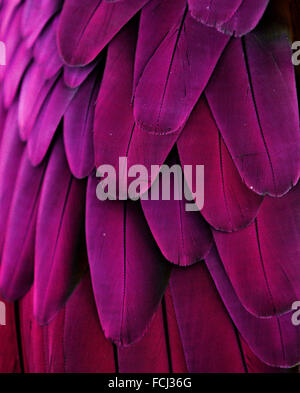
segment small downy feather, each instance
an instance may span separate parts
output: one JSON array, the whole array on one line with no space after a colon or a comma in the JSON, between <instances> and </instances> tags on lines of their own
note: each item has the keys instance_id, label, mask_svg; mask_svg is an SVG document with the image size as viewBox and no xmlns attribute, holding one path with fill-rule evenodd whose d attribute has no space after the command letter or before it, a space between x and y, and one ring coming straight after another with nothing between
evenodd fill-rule
<instances>
[{"instance_id":1,"label":"small downy feather","mask_svg":"<svg viewBox=\"0 0 300 393\"><path fill-rule=\"evenodd\" d=\"M75 179L71 174L65 156L62 137L61 134L55 142L49 161L42 188L37 220L35 251L35 280L34 303L34 313L40 324L47 324L62 307L81 277L87 266L85 256L84 236L83 232L85 203L86 182Z\"/></svg>"},{"instance_id":2,"label":"small downy feather","mask_svg":"<svg viewBox=\"0 0 300 393\"><path fill-rule=\"evenodd\" d=\"M160 302L168 281L170 266L163 258L151 235L138 202L128 201L114 201L108 200L102 201L98 199L98 187L101 186L94 175L89 177L87 196L86 230L88 254L94 293L100 319L106 337L119 345L130 345L142 337L154 314Z\"/></svg>"},{"instance_id":3,"label":"small downy feather","mask_svg":"<svg viewBox=\"0 0 300 393\"><path fill-rule=\"evenodd\" d=\"M76 66L84 66L93 61L102 50L121 29L149 0L129 0L113 4L100 0L87 0L83 3L76 0L66 0L63 7L58 32L58 42L60 53L66 64Z\"/></svg>"}]
</instances>

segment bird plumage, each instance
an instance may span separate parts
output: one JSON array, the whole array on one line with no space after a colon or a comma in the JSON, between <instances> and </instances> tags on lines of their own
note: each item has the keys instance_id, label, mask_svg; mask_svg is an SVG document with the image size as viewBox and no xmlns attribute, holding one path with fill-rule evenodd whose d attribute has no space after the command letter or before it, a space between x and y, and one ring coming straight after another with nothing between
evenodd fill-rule
<instances>
[{"instance_id":1,"label":"bird plumage","mask_svg":"<svg viewBox=\"0 0 300 393\"><path fill-rule=\"evenodd\" d=\"M0 372L284 372L300 362L300 329L292 324L292 305L300 296L299 180L300 168L299 111L297 99L298 74L291 62L291 37L298 38L299 2L236 0L43 0L2 0L0 10L0 39L6 44L6 65L0 69L0 290L10 321L0 332ZM179 202L171 192L171 200L98 200L96 190L100 183L95 172L100 165L112 165L116 170L117 189L124 192L127 186L119 167L119 157L127 158L128 167L139 163L149 171L152 165L158 166L139 191L141 196L157 183L161 164L205 165L205 201L202 211L186 212L184 200Z\"/></svg>"}]
</instances>

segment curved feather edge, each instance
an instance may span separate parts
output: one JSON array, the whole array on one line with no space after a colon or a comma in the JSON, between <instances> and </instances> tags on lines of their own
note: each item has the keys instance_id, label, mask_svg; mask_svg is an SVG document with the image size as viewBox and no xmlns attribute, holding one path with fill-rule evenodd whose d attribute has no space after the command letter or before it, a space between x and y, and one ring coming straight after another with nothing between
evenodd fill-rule
<instances>
[{"instance_id":1,"label":"curved feather edge","mask_svg":"<svg viewBox=\"0 0 300 393\"><path fill-rule=\"evenodd\" d=\"M98 183L96 177L93 175L89 177L87 196L86 225L87 247L94 293L100 319L106 337L121 347L134 343L142 337L158 306L167 284L170 270L169 264L165 261L156 245L147 226L145 219L137 202L125 201L99 201L96 195Z\"/></svg>"},{"instance_id":2,"label":"curved feather edge","mask_svg":"<svg viewBox=\"0 0 300 393\"><path fill-rule=\"evenodd\" d=\"M242 336L258 358L271 367L288 368L294 366L300 362L298 350L300 343L300 335L298 327L294 326L291 321L293 310L280 316L276 316L269 318L258 318L249 313L243 306L237 297L225 271L216 249L213 249L211 253L206 259L207 266L223 301L235 325Z\"/></svg>"},{"instance_id":3,"label":"curved feather edge","mask_svg":"<svg viewBox=\"0 0 300 393\"><path fill-rule=\"evenodd\" d=\"M87 0L84 4L80 3L76 0L65 0L61 15L58 33L58 45L61 56L66 64L72 66L84 66L92 62L103 49L121 29L149 0L128 0L124 2L110 3L100 0Z\"/></svg>"},{"instance_id":4,"label":"curved feather edge","mask_svg":"<svg viewBox=\"0 0 300 393\"><path fill-rule=\"evenodd\" d=\"M51 153L42 188L37 220L35 250L34 314L41 325L49 323L63 306L70 295L87 269L87 263L84 234L84 221L86 186L86 182L75 179L70 172L65 156L62 135L56 140Z\"/></svg>"}]
</instances>

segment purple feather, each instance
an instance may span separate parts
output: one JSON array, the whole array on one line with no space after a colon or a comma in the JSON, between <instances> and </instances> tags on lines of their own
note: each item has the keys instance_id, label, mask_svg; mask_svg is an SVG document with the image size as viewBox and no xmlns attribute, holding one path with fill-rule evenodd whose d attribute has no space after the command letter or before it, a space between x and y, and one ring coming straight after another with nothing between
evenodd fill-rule
<instances>
[{"instance_id":1,"label":"purple feather","mask_svg":"<svg viewBox=\"0 0 300 393\"><path fill-rule=\"evenodd\" d=\"M6 232L6 228L9 211L14 190L20 162L24 151L24 144L20 141L18 133L19 133L16 118L17 104L15 103L10 109L7 116L0 147L0 225L0 258L1 256Z\"/></svg>"},{"instance_id":2,"label":"purple feather","mask_svg":"<svg viewBox=\"0 0 300 393\"><path fill-rule=\"evenodd\" d=\"M34 309L35 315L40 324L47 324L64 304L81 277L87 266L86 261L83 229L84 225L86 182L77 180L71 175L65 156L62 136L60 136L54 145L43 183L37 221L35 253L35 272Z\"/></svg>"},{"instance_id":3,"label":"purple feather","mask_svg":"<svg viewBox=\"0 0 300 393\"><path fill-rule=\"evenodd\" d=\"M104 164L112 165L118 172L124 169L119 167L119 157L127 157L129 166L137 164L144 164L148 170L151 164L156 165L162 165L168 155L178 136L178 134L167 135L162 138L160 136L147 133L142 130L135 124L131 106L134 60L134 56L136 43L135 39L136 29L136 24L132 23L122 30L109 45L108 54L105 70L98 97L95 114L94 133L95 158L96 166ZM123 178L120 178L120 190L127 189L126 185L122 183ZM151 184L145 184L147 190ZM150 180L154 181L156 176ZM141 192L146 191L142 188Z\"/></svg>"},{"instance_id":4,"label":"purple feather","mask_svg":"<svg viewBox=\"0 0 300 393\"><path fill-rule=\"evenodd\" d=\"M43 29L47 23L60 8L62 4L62 0L26 0L24 7L22 29L23 37L25 37L26 46L30 47L32 46Z\"/></svg>"},{"instance_id":5,"label":"purple feather","mask_svg":"<svg viewBox=\"0 0 300 393\"><path fill-rule=\"evenodd\" d=\"M189 8L192 16L197 20L209 26L215 27L219 27L226 22L233 16L240 6L244 0L195 0L188 0Z\"/></svg>"},{"instance_id":6,"label":"purple feather","mask_svg":"<svg viewBox=\"0 0 300 393\"><path fill-rule=\"evenodd\" d=\"M299 327L294 326L291 320L292 312L279 316L275 316L271 318L259 318L255 317L246 310L238 299L226 274L219 257L214 248L206 260L207 265L218 290L233 321L239 331L254 353L265 363L274 367L291 367L299 362L299 352L300 338ZM257 284L254 290L259 289Z\"/></svg>"},{"instance_id":7,"label":"purple feather","mask_svg":"<svg viewBox=\"0 0 300 393\"><path fill-rule=\"evenodd\" d=\"M118 355L119 373L125 373L137 372L140 373L166 373L170 372L168 359L167 344L165 338L165 329L162 308L160 305L147 331L144 336L140 341L125 348L124 347L118 348Z\"/></svg>"},{"instance_id":8,"label":"purple feather","mask_svg":"<svg viewBox=\"0 0 300 393\"><path fill-rule=\"evenodd\" d=\"M229 21L218 27L219 30L227 34L233 35L239 37L244 35L248 33L256 27L263 15L267 7L269 0L261 0L258 2L254 2L251 0L243 0L242 4Z\"/></svg>"},{"instance_id":9,"label":"purple feather","mask_svg":"<svg viewBox=\"0 0 300 393\"><path fill-rule=\"evenodd\" d=\"M6 67L0 67L0 79L2 80L8 68L15 53L17 48L21 41L20 22L22 15L22 6L16 9L12 20L9 24L7 30L3 33L1 33L1 39L5 42L6 54ZM3 26L1 22L0 30L2 26Z\"/></svg>"},{"instance_id":10,"label":"purple feather","mask_svg":"<svg viewBox=\"0 0 300 393\"><path fill-rule=\"evenodd\" d=\"M94 176L90 176L88 185L87 198L86 227L87 245L93 288L100 319L106 337L119 345L128 345L141 338L155 313L167 284L170 268L168 263L164 260L151 235L138 202L106 201L99 201L96 195L97 181Z\"/></svg>"},{"instance_id":11,"label":"purple feather","mask_svg":"<svg viewBox=\"0 0 300 393\"><path fill-rule=\"evenodd\" d=\"M240 36L247 34L256 27L264 13L268 4L269 0L262 0L258 2L254 2L250 0L188 0L190 11L193 17L206 25L215 27L220 31L229 35Z\"/></svg>"},{"instance_id":12,"label":"purple feather","mask_svg":"<svg viewBox=\"0 0 300 393\"><path fill-rule=\"evenodd\" d=\"M206 90L206 95L214 117L235 164L242 178L250 189L262 195L281 196L289 191L298 181L300 172L300 140L298 107L296 95L293 66L291 61L290 44L285 36L275 37L276 41L266 37L259 31L250 34L244 39L233 39L224 54ZM229 94L224 96L220 91ZM274 111L277 106L281 110Z\"/></svg>"},{"instance_id":13,"label":"purple feather","mask_svg":"<svg viewBox=\"0 0 300 393\"><path fill-rule=\"evenodd\" d=\"M141 11L139 31L135 60L134 79L134 87L135 89L142 75L147 64L158 48L163 40L170 32L173 26L178 24L183 16L186 8L186 0L167 0L163 1L157 0L151 0Z\"/></svg>"},{"instance_id":14,"label":"purple feather","mask_svg":"<svg viewBox=\"0 0 300 393\"><path fill-rule=\"evenodd\" d=\"M43 75L45 79L49 79L55 75L59 71L63 64L58 52L57 44L56 39L56 35L58 23L58 16L52 22L47 25L43 32L37 40L34 46L33 53L36 62L43 67Z\"/></svg>"},{"instance_id":15,"label":"purple feather","mask_svg":"<svg viewBox=\"0 0 300 393\"><path fill-rule=\"evenodd\" d=\"M35 62L33 62L25 74L20 91L18 115L18 122L20 130L20 136L22 140L27 140L31 131L35 124L41 109L49 93L54 87L59 75L58 74L54 75L51 79L47 80L45 78L43 67Z\"/></svg>"},{"instance_id":16,"label":"purple feather","mask_svg":"<svg viewBox=\"0 0 300 393\"><path fill-rule=\"evenodd\" d=\"M160 175L149 191L148 200L141 201L144 214L154 237L165 258L172 263L182 266L188 266L200 261L209 253L212 243L212 239L210 229L203 219L199 211L186 211L186 203L190 203L184 198L184 179L180 179L175 182L174 176L170 174L170 200L163 200L162 191L162 181ZM157 188L159 192L159 200L151 200L151 194L153 188ZM168 166L176 165L176 161L172 159L167 161ZM175 196L182 193L182 200L176 200ZM179 181L183 181L181 188Z\"/></svg>"},{"instance_id":17,"label":"purple feather","mask_svg":"<svg viewBox=\"0 0 300 393\"><path fill-rule=\"evenodd\" d=\"M245 371L237 334L215 288L214 284L209 275L204 263L200 263L186 269L173 268L170 283L171 292L178 324L183 344L184 351L188 369L189 372L234 372L239 373Z\"/></svg>"},{"instance_id":18,"label":"purple feather","mask_svg":"<svg viewBox=\"0 0 300 393\"><path fill-rule=\"evenodd\" d=\"M60 122L70 103L74 97L78 89L71 89L65 85L61 75L50 91L41 109L34 126L30 133L28 141L28 150L30 159L33 165L37 165L41 163L46 154L56 130Z\"/></svg>"},{"instance_id":19,"label":"purple feather","mask_svg":"<svg viewBox=\"0 0 300 393\"><path fill-rule=\"evenodd\" d=\"M98 317L91 285L89 274L86 274L81 281L73 293L65 306L64 317L63 342L64 340L64 372L71 373L81 373L85 372L92 373L110 373L115 372L115 362L114 358L113 345L105 339Z\"/></svg>"},{"instance_id":20,"label":"purple feather","mask_svg":"<svg viewBox=\"0 0 300 393\"><path fill-rule=\"evenodd\" d=\"M160 41L151 53L147 54L147 63L139 76L136 80L137 84L135 91L134 104L134 112L137 123L142 129L150 133L164 135L180 130L183 126L204 89L229 38L213 29L207 27L193 19L187 11L183 9L176 22L171 17L169 30L163 27ZM150 6L144 9L144 20L148 22L140 25L139 36L148 35L149 38L140 38L146 41L152 38L153 32L160 29L160 22L162 15L163 8L157 7L152 11Z\"/></svg>"},{"instance_id":21,"label":"purple feather","mask_svg":"<svg viewBox=\"0 0 300 393\"><path fill-rule=\"evenodd\" d=\"M14 99L20 84L22 77L32 58L32 51L25 46L23 41L18 47L15 52L10 64L5 74L5 78L3 84L4 104L7 109L12 103Z\"/></svg>"},{"instance_id":22,"label":"purple feather","mask_svg":"<svg viewBox=\"0 0 300 393\"><path fill-rule=\"evenodd\" d=\"M94 154L93 134L94 116L96 101L99 89L98 69L97 71L92 73L79 89L79 90L66 112L64 116L64 141L67 159L72 173L76 178L83 178L88 176L95 167Z\"/></svg>"},{"instance_id":23,"label":"purple feather","mask_svg":"<svg viewBox=\"0 0 300 393\"><path fill-rule=\"evenodd\" d=\"M71 88L75 88L80 86L87 78L94 69L98 66L99 62L98 60L97 60L93 62L84 67L74 67L64 66L64 78L65 84Z\"/></svg>"},{"instance_id":24,"label":"purple feather","mask_svg":"<svg viewBox=\"0 0 300 393\"><path fill-rule=\"evenodd\" d=\"M300 297L300 272L299 268L300 248L300 229L299 225L300 215L299 201L300 195L300 183L283 198L265 198L255 222L247 228L231 234L214 231L214 235L220 256L237 295L245 308L254 315L261 316L269 316L283 313L289 310L293 302Z\"/></svg>"},{"instance_id":25,"label":"purple feather","mask_svg":"<svg viewBox=\"0 0 300 393\"><path fill-rule=\"evenodd\" d=\"M111 4L101 0L87 0L83 3L76 0L66 0L62 11L58 33L58 41L60 52L66 64L80 66L86 65L95 59L96 57L109 42L120 30L149 0L128 0L125 2L119 2L115 4Z\"/></svg>"},{"instance_id":26,"label":"purple feather","mask_svg":"<svg viewBox=\"0 0 300 393\"><path fill-rule=\"evenodd\" d=\"M196 165L204 165L205 171L205 199L204 206L201 213L208 222L216 229L229 232L238 230L247 226L253 221L257 214L263 198L254 193L246 187L237 171L220 134L205 98L202 98L195 108L182 133L177 143L180 158L182 165L193 165L193 169Z\"/></svg>"},{"instance_id":27,"label":"purple feather","mask_svg":"<svg viewBox=\"0 0 300 393\"><path fill-rule=\"evenodd\" d=\"M1 11L1 19L2 17L1 24L1 36L4 34L9 27L10 23L14 23L15 22L11 19L15 17L15 14L18 7L20 9L19 5L22 3L22 0L6 0L2 10Z\"/></svg>"},{"instance_id":28,"label":"purple feather","mask_svg":"<svg viewBox=\"0 0 300 393\"><path fill-rule=\"evenodd\" d=\"M20 166L13 196L7 228L5 242L1 264L0 288L3 296L10 301L14 301L25 295L31 286L33 281L34 269L34 250L37 212L39 204L40 192L46 165L45 163L37 167L33 167L30 162L26 151L25 150Z\"/></svg>"}]
</instances>

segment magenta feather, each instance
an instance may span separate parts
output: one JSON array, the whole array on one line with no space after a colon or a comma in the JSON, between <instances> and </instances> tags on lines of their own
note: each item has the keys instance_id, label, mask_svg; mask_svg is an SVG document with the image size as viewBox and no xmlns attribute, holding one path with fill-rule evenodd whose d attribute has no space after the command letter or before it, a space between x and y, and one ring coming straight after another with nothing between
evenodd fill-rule
<instances>
[{"instance_id":1,"label":"magenta feather","mask_svg":"<svg viewBox=\"0 0 300 393\"><path fill-rule=\"evenodd\" d=\"M17 10L22 2L22 0L9 0L8 2L7 0L3 6L3 10L1 10L1 19L2 17L1 24L1 35L5 34L6 30L8 29L11 22L13 22L12 20L14 17Z\"/></svg>"},{"instance_id":2,"label":"magenta feather","mask_svg":"<svg viewBox=\"0 0 300 393\"><path fill-rule=\"evenodd\" d=\"M167 373L170 371L169 366L166 340L162 310L160 305L147 331L142 339L138 342L133 344L126 348L118 348L118 358L119 372L124 373L138 372L139 373Z\"/></svg>"},{"instance_id":3,"label":"magenta feather","mask_svg":"<svg viewBox=\"0 0 300 393\"><path fill-rule=\"evenodd\" d=\"M134 63L136 24L133 22L121 31L109 45L106 66L97 101L95 113L94 133L95 161L97 167L103 164L112 165L116 170L117 174L124 169L119 167L119 157L127 157L128 163L128 167L137 164L144 164L148 170L151 165L162 165L168 155L178 136L178 134L167 135L162 138L159 136L146 133L138 126L134 122L131 103ZM152 178L149 184L145 184L145 188L140 191L144 192L156 178ZM118 177L121 183L122 190L125 186Z\"/></svg>"},{"instance_id":4,"label":"magenta feather","mask_svg":"<svg viewBox=\"0 0 300 393\"><path fill-rule=\"evenodd\" d=\"M227 276L217 252L214 248L206 260L207 265L224 303L235 325L254 353L265 363L274 367L293 367L298 361L299 356L298 351L300 343L299 327L293 325L291 320L292 312L287 313L280 316L276 316L269 318L258 318L249 313L243 306L239 300ZM255 290L259 289L257 284Z\"/></svg>"},{"instance_id":5,"label":"magenta feather","mask_svg":"<svg viewBox=\"0 0 300 393\"><path fill-rule=\"evenodd\" d=\"M259 31L250 34L244 39L236 39L232 40L217 68L206 90L206 95L214 117L235 164L242 178L250 189L262 195L280 196L288 192L298 181L300 172L300 140L298 107L295 88L294 73L292 63L290 59L290 44L285 36L276 37L276 42L272 39L266 37ZM228 92L229 99L224 99L220 91ZM279 106L280 110L274 111Z\"/></svg>"},{"instance_id":6,"label":"magenta feather","mask_svg":"<svg viewBox=\"0 0 300 393\"><path fill-rule=\"evenodd\" d=\"M229 234L213 231L219 253L228 275L236 292L244 307L253 314L259 316L269 316L286 312L290 309L293 302L297 300L300 295L299 291L300 275L298 264L300 252L300 234L298 222L300 218L299 201L300 185L298 185L283 198L265 198L255 222L247 228L235 233Z\"/></svg>"},{"instance_id":7,"label":"magenta feather","mask_svg":"<svg viewBox=\"0 0 300 393\"><path fill-rule=\"evenodd\" d=\"M87 78L94 69L98 66L99 62L98 60L97 60L93 62L84 67L70 67L65 65L64 68L64 78L65 84L71 88L75 88L80 86Z\"/></svg>"},{"instance_id":8,"label":"magenta feather","mask_svg":"<svg viewBox=\"0 0 300 393\"><path fill-rule=\"evenodd\" d=\"M16 120L17 102L9 110L3 132L0 149L0 227L0 256L1 258L6 232L6 228L9 211L14 190L20 162L24 151L24 144L20 141L18 133L19 131Z\"/></svg>"},{"instance_id":9,"label":"magenta feather","mask_svg":"<svg viewBox=\"0 0 300 393\"><path fill-rule=\"evenodd\" d=\"M20 136L23 141L27 140L35 124L41 109L47 98L47 97L54 87L59 75L54 75L51 79L47 80L45 78L43 67L35 62L30 65L30 66L26 73L25 73L20 92L18 115L18 122L20 130Z\"/></svg>"},{"instance_id":10,"label":"magenta feather","mask_svg":"<svg viewBox=\"0 0 300 393\"><path fill-rule=\"evenodd\" d=\"M62 76L60 76L51 89L41 109L34 125L30 133L28 140L28 150L30 159L33 165L37 165L41 163L46 154L51 143L52 139L59 124L70 103L74 97L78 89L71 89L65 85Z\"/></svg>"},{"instance_id":11,"label":"magenta feather","mask_svg":"<svg viewBox=\"0 0 300 393\"><path fill-rule=\"evenodd\" d=\"M8 68L5 73L5 78L3 84L4 102L6 109L12 104L20 84L21 80L26 69L30 63L32 59L32 51L26 47L23 41L18 47L15 52Z\"/></svg>"},{"instance_id":12,"label":"magenta feather","mask_svg":"<svg viewBox=\"0 0 300 393\"><path fill-rule=\"evenodd\" d=\"M189 203L185 198L184 179L182 179L182 187L174 181L174 177L170 175L170 200L163 200L162 191L162 180L158 177L151 188L157 188L159 192L159 200L151 200L151 190L149 190L148 200L141 200L142 208L151 231L160 249L167 260L175 264L182 266L188 266L200 261L209 253L212 243L212 237L209 227L203 219L199 211L186 211L186 204ZM165 162L170 167L177 164L173 157ZM182 200L176 200L175 196L182 192Z\"/></svg>"},{"instance_id":13,"label":"magenta feather","mask_svg":"<svg viewBox=\"0 0 300 393\"><path fill-rule=\"evenodd\" d=\"M250 0L243 0L242 4L235 13L230 20L220 26L219 28L221 32L239 37L245 35L255 28L259 22L263 15L270 0L261 0L257 3Z\"/></svg>"},{"instance_id":14,"label":"magenta feather","mask_svg":"<svg viewBox=\"0 0 300 393\"><path fill-rule=\"evenodd\" d=\"M115 4L111 4L101 0L88 0L81 4L76 0L66 0L62 11L58 33L58 43L60 52L66 64L80 66L86 65L95 59L96 57L109 42L132 17L150 0L128 0L125 2L120 2Z\"/></svg>"},{"instance_id":15,"label":"magenta feather","mask_svg":"<svg viewBox=\"0 0 300 393\"><path fill-rule=\"evenodd\" d=\"M250 0L199 0L188 0L190 10L193 17L206 25L215 27L220 31L227 34L237 36L245 35L255 28L263 15L270 0L262 0L257 3Z\"/></svg>"},{"instance_id":16,"label":"magenta feather","mask_svg":"<svg viewBox=\"0 0 300 393\"><path fill-rule=\"evenodd\" d=\"M22 33L25 40L27 46L30 47L32 46L47 23L55 14L60 8L62 4L62 0L46 0L42 1L36 0L26 0L24 7L22 25Z\"/></svg>"},{"instance_id":17,"label":"magenta feather","mask_svg":"<svg viewBox=\"0 0 300 393\"><path fill-rule=\"evenodd\" d=\"M24 368L26 372L36 373L40 372L45 374L47 366L46 355L46 339L43 334L43 327L39 326L38 322L36 320L33 315L33 288L19 301L20 313L21 338L24 348L23 354L24 364Z\"/></svg>"},{"instance_id":18,"label":"magenta feather","mask_svg":"<svg viewBox=\"0 0 300 393\"><path fill-rule=\"evenodd\" d=\"M49 79L55 75L60 69L64 65L59 55L57 45L56 39L56 35L58 23L58 17L55 17L46 27L42 33L38 38L34 46L33 50L33 54L36 62L42 67L43 71L43 76L45 79Z\"/></svg>"},{"instance_id":19,"label":"magenta feather","mask_svg":"<svg viewBox=\"0 0 300 393\"><path fill-rule=\"evenodd\" d=\"M6 67L0 67L0 76L1 80L2 80L12 59L15 53L17 48L21 41L21 37L20 26L23 8L20 6L14 10L13 18L10 22L5 32L1 32L1 39L5 42L6 54ZM4 24L1 23L0 30ZM2 21L3 23L3 18Z\"/></svg>"},{"instance_id":20,"label":"magenta feather","mask_svg":"<svg viewBox=\"0 0 300 393\"><path fill-rule=\"evenodd\" d=\"M170 283L171 292L186 359L189 372L244 372L243 355L240 350L238 336L210 277L203 262L184 270L174 268L172 272Z\"/></svg>"},{"instance_id":21,"label":"magenta feather","mask_svg":"<svg viewBox=\"0 0 300 393\"><path fill-rule=\"evenodd\" d=\"M97 311L95 304L89 275L87 274L75 290L65 307L64 342L65 372L79 373L86 372L108 373L115 372L115 364L112 344L106 340L99 322ZM86 317L82 318L83 314Z\"/></svg>"},{"instance_id":22,"label":"magenta feather","mask_svg":"<svg viewBox=\"0 0 300 393\"><path fill-rule=\"evenodd\" d=\"M34 311L39 323L46 324L52 319L57 311L62 307L77 283L86 267L86 263L82 264L85 251L83 230L84 226L84 219L86 182L77 180L71 175L65 156L62 136L60 136L54 145L43 183L37 221L35 253L35 278Z\"/></svg>"},{"instance_id":23,"label":"magenta feather","mask_svg":"<svg viewBox=\"0 0 300 393\"><path fill-rule=\"evenodd\" d=\"M2 374L7 373L13 374L17 374L21 372L21 365L22 361L20 355L18 341L18 334L16 326L17 320L15 313L15 307L13 303L9 303L5 302L0 297L1 304L5 304L6 316L6 321L10 321L5 326L1 326L0 333L0 339L1 343L0 350L0 369Z\"/></svg>"},{"instance_id":24,"label":"magenta feather","mask_svg":"<svg viewBox=\"0 0 300 393\"><path fill-rule=\"evenodd\" d=\"M35 254L34 256L37 211L39 206L40 192L46 167L45 163L37 167L33 167L30 162L25 149L19 169L14 194L11 203L9 218L6 232L5 245L1 262L0 289L3 296L10 301L14 301L25 295L33 283L34 265Z\"/></svg>"},{"instance_id":25,"label":"magenta feather","mask_svg":"<svg viewBox=\"0 0 300 393\"><path fill-rule=\"evenodd\" d=\"M93 287L98 311L105 336L119 345L127 345L136 341L143 335L157 308L166 286L170 269L168 263L164 260L151 235L138 202L106 201L98 201L96 194L97 182L95 176L90 176L88 185L87 198L86 226L87 244Z\"/></svg>"},{"instance_id":26,"label":"magenta feather","mask_svg":"<svg viewBox=\"0 0 300 393\"><path fill-rule=\"evenodd\" d=\"M263 198L254 193L246 187L237 171L221 136L206 100L202 98L195 108L182 133L177 143L180 158L182 165L193 165L193 169L197 165L204 165L205 173L205 197L204 206L201 213L208 222L216 229L230 232L238 230L249 225L256 217Z\"/></svg>"},{"instance_id":27,"label":"magenta feather","mask_svg":"<svg viewBox=\"0 0 300 393\"><path fill-rule=\"evenodd\" d=\"M170 352L171 372L175 373L179 373L188 372L181 338L173 302L171 295L171 292L169 286L166 291L164 296L166 312L167 332Z\"/></svg>"},{"instance_id":28,"label":"magenta feather","mask_svg":"<svg viewBox=\"0 0 300 393\"><path fill-rule=\"evenodd\" d=\"M193 17L197 20L207 25L207 26L220 27L232 17L238 9L244 0L199 0L188 0L189 9Z\"/></svg>"},{"instance_id":29,"label":"magenta feather","mask_svg":"<svg viewBox=\"0 0 300 393\"><path fill-rule=\"evenodd\" d=\"M67 159L72 173L76 178L83 178L88 176L95 167L94 152L93 135L94 115L100 80L98 75L99 71L97 68L96 72L93 72L83 84L79 88L79 90L66 112L64 116L64 141Z\"/></svg>"},{"instance_id":30,"label":"magenta feather","mask_svg":"<svg viewBox=\"0 0 300 393\"><path fill-rule=\"evenodd\" d=\"M159 43L147 56L148 61L137 80L134 99L134 112L137 123L143 130L151 133L164 135L180 130L183 126L204 89L229 38L213 29L207 27L193 19L187 11L183 9L176 22L171 19L169 29L165 35L166 28L162 29ZM166 15L161 13L164 9L157 6L153 12L151 7L145 7L143 20L151 19L146 23L140 25L139 36L148 35L150 40L154 32L160 29L160 19ZM140 56L137 51L137 59Z\"/></svg>"}]
</instances>

